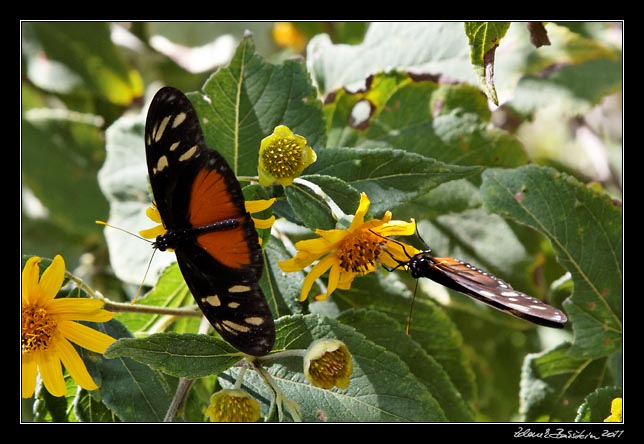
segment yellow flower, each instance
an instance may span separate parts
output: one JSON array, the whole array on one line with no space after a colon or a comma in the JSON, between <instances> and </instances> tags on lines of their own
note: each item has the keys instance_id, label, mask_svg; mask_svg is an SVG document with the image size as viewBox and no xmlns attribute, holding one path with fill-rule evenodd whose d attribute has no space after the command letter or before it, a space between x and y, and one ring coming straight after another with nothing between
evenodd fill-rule
<instances>
[{"instance_id":1,"label":"yellow flower","mask_svg":"<svg viewBox=\"0 0 644 444\"><path fill-rule=\"evenodd\" d=\"M316 230L319 238L300 241L294 245L298 251L295 257L279 263L280 268L286 272L300 271L320 259L312 268L305 279L301 292L300 301L305 300L315 281L330 268L327 292L315 297L319 300L326 299L336 288L348 289L356 276L374 272L379 262L392 268L399 265L397 261L409 261L408 255L413 255L419 252L416 248L399 242L389 242L385 237L412 235L415 230L415 222L392 220L391 211L386 211L382 219L363 220L371 203L366 195L362 192L359 206L348 229Z\"/></svg>"},{"instance_id":2,"label":"yellow flower","mask_svg":"<svg viewBox=\"0 0 644 444\"><path fill-rule=\"evenodd\" d=\"M273 134L264 138L261 142L259 153L259 162L258 169L259 183L263 186L268 186L276 183L283 186L287 186L292 184L294 178L298 177L304 169L313 163L317 157L312 148L308 146L305 138L292 132L287 126L279 125L274 130Z\"/></svg>"},{"instance_id":3,"label":"yellow flower","mask_svg":"<svg viewBox=\"0 0 644 444\"><path fill-rule=\"evenodd\" d=\"M146 209L146 216L158 225L151 228L139 231L139 235L147 239L155 239L160 235L166 234L167 232L155 203ZM252 214L261 212L271 207L275 201L275 197L267 200L260 200L246 201L245 204L246 211ZM262 219L251 217L257 229L267 229L271 227L275 221L275 216L272 216L266 219ZM168 249L168 251L173 251L172 249ZM261 237L259 241L261 245Z\"/></svg>"},{"instance_id":4,"label":"yellow flower","mask_svg":"<svg viewBox=\"0 0 644 444\"><path fill-rule=\"evenodd\" d=\"M274 40L279 46L292 49L295 52L299 53L303 51L306 45L306 39L302 33L290 22L275 22L272 33Z\"/></svg>"},{"instance_id":5,"label":"yellow flower","mask_svg":"<svg viewBox=\"0 0 644 444\"><path fill-rule=\"evenodd\" d=\"M259 420L260 416L260 410L259 403L243 390L239 389L225 389L213 394L210 399L210 404L205 411L205 415L209 418L211 422L255 422Z\"/></svg>"},{"instance_id":6,"label":"yellow flower","mask_svg":"<svg viewBox=\"0 0 644 444\"><path fill-rule=\"evenodd\" d=\"M147 239L155 239L161 235L165 235L167 232L155 203L153 202L151 206L146 209L146 216L154 222L159 224L151 228L139 231L139 235Z\"/></svg>"},{"instance_id":7,"label":"yellow flower","mask_svg":"<svg viewBox=\"0 0 644 444\"><path fill-rule=\"evenodd\" d=\"M62 363L73 380L81 387L87 390L94 390L98 388L87 370L83 361L71 342L96 353L102 353L116 339L74 321L101 322L109 321L114 314L103 309L103 301L83 298L55 298L63 283L65 268L64 259L57 254L39 279L41 257L31 257L26 263L22 275L22 398L30 398L34 392L38 372L48 392L55 396L64 396L67 391L61 365Z\"/></svg>"},{"instance_id":8,"label":"yellow flower","mask_svg":"<svg viewBox=\"0 0 644 444\"><path fill-rule=\"evenodd\" d=\"M616 398L612 400L611 407L611 415L604 420L604 422L622 422L622 397Z\"/></svg>"},{"instance_id":9,"label":"yellow flower","mask_svg":"<svg viewBox=\"0 0 644 444\"><path fill-rule=\"evenodd\" d=\"M348 388L350 377L352 373L352 358L346 346L342 341L334 339L322 339L313 342L307 350L304 359L304 373L306 377L314 386L326 389L330 389L335 386L342 389Z\"/></svg>"}]
</instances>

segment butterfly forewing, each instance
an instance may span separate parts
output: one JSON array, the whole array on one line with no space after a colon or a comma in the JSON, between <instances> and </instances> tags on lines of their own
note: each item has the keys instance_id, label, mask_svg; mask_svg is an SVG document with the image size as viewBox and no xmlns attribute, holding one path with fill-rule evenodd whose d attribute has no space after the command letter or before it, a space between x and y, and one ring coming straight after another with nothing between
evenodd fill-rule
<instances>
[{"instance_id":1,"label":"butterfly forewing","mask_svg":"<svg viewBox=\"0 0 644 444\"><path fill-rule=\"evenodd\" d=\"M151 103L146 122L145 140L148 171L156 205L167 232L155 245L162 249L173 248L180 268L188 286L205 316L222 337L243 352L254 355L263 355L271 351L275 334L273 316L258 283L263 267L263 257L252 219L246 211L241 186L225 160L220 154L206 146L196 112L187 97L180 91L167 86L158 91Z\"/></svg>"},{"instance_id":2,"label":"butterfly forewing","mask_svg":"<svg viewBox=\"0 0 644 444\"><path fill-rule=\"evenodd\" d=\"M562 328L567 321L566 315L559 310L531 296L513 289L509 284L485 271L478 268L468 263L454 258L434 257L425 252L418 254L410 260L409 266L415 276L429 278L447 287L465 294L496 308L518 317L540 325L557 328Z\"/></svg>"}]
</instances>

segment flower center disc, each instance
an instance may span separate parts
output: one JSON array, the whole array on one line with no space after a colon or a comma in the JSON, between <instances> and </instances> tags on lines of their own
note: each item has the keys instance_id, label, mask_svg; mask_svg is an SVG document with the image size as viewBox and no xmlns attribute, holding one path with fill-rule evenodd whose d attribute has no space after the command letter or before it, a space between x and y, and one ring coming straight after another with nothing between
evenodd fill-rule
<instances>
[{"instance_id":1,"label":"flower center disc","mask_svg":"<svg viewBox=\"0 0 644 444\"><path fill-rule=\"evenodd\" d=\"M284 139L278 139L264 151L262 155L265 167L274 177L279 178L293 177L298 174L301 168L302 148L297 142Z\"/></svg>"},{"instance_id":2,"label":"flower center disc","mask_svg":"<svg viewBox=\"0 0 644 444\"><path fill-rule=\"evenodd\" d=\"M22 310L22 353L37 350L43 350L48 348L56 332L57 322L50 317L45 309L37 306L24 306Z\"/></svg>"},{"instance_id":3,"label":"flower center disc","mask_svg":"<svg viewBox=\"0 0 644 444\"><path fill-rule=\"evenodd\" d=\"M360 232L346 237L342 242L337 253L340 260L340 265L343 270L358 273L367 273L375 267L383 245L385 242L380 238L368 232Z\"/></svg>"}]
</instances>

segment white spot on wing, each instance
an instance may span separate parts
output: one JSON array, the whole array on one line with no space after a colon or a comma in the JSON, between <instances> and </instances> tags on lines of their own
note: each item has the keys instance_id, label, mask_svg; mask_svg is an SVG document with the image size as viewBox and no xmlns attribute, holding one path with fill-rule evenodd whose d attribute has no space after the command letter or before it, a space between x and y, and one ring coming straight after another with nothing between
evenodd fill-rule
<instances>
[{"instance_id":1,"label":"white spot on wing","mask_svg":"<svg viewBox=\"0 0 644 444\"><path fill-rule=\"evenodd\" d=\"M508 297L514 296L518 296L518 293L514 291L504 291L500 293L502 294L500 295Z\"/></svg>"},{"instance_id":2,"label":"white spot on wing","mask_svg":"<svg viewBox=\"0 0 644 444\"><path fill-rule=\"evenodd\" d=\"M187 116L185 112L182 112L178 114L173 121L172 126L172 128L176 128L177 127L182 123L184 122Z\"/></svg>"},{"instance_id":3,"label":"white spot on wing","mask_svg":"<svg viewBox=\"0 0 644 444\"><path fill-rule=\"evenodd\" d=\"M244 319L246 323L256 326L262 325L264 323L264 319L260 317L248 317Z\"/></svg>"},{"instance_id":4,"label":"white spot on wing","mask_svg":"<svg viewBox=\"0 0 644 444\"><path fill-rule=\"evenodd\" d=\"M180 141L178 141L174 143L170 146L169 150L172 151L176 150L176 148L180 145Z\"/></svg>"},{"instance_id":5,"label":"white spot on wing","mask_svg":"<svg viewBox=\"0 0 644 444\"><path fill-rule=\"evenodd\" d=\"M482 290L478 292L480 294L487 297L494 297L497 296L493 293L485 290Z\"/></svg>"},{"instance_id":6,"label":"white spot on wing","mask_svg":"<svg viewBox=\"0 0 644 444\"><path fill-rule=\"evenodd\" d=\"M234 309L239 307L240 305L240 303L236 302L230 302L227 304L229 308L233 308Z\"/></svg>"},{"instance_id":7,"label":"white spot on wing","mask_svg":"<svg viewBox=\"0 0 644 444\"><path fill-rule=\"evenodd\" d=\"M231 287L227 290L231 293L240 293L247 292L251 290L251 287L244 285L235 285Z\"/></svg>"},{"instance_id":8,"label":"white spot on wing","mask_svg":"<svg viewBox=\"0 0 644 444\"><path fill-rule=\"evenodd\" d=\"M154 135L154 139L157 143L160 140L171 118L171 116L167 116L162 120L160 125L158 129Z\"/></svg>"},{"instance_id":9,"label":"white spot on wing","mask_svg":"<svg viewBox=\"0 0 644 444\"><path fill-rule=\"evenodd\" d=\"M166 156L164 155L159 158L156 168L155 173L161 172L163 170L167 167L168 167L168 160Z\"/></svg>"},{"instance_id":10,"label":"white spot on wing","mask_svg":"<svg viewBox=\"0 0 644 444\"><path fill-rule=\"evenodd\" d=\"M221 306L221 302L218 296L216 295L212 295L201 299L203 303L204 302L207 303L212 306L216 307Z\"/></svg>"},{"instance_id":11,"label":"white spot on wing","mask_svg":"<svg viewBox=\"0 0 644 444\"><path fill-rule=\"evenodd\" d=\"M222 323L223 325L228 327L239 332L245 332L243 333L250 331L250 328L236 323L229 320L223 320Z\"/></svg>"},{"instance_id":12,"label":"white spot on wing","mask_svg":"<svg viewBox=\"0 0 644 444\"><path fill-rule=\"evenodd\" d=\"M197 150L197 145L195 145L189 149L185 152L179 157L179 161L185 161L189 159L194 155Z\"/></svg>"}]
</instances>

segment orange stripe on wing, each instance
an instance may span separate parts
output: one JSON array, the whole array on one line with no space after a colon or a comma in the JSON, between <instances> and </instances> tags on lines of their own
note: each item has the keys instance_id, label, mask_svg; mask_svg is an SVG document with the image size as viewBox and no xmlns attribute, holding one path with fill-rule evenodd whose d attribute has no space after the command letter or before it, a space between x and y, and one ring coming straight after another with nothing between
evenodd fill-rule
<instances>
[{"instance_id":1,"label":"orange stripe on wing","mask_svg":"<svg viewBox=\"0 0 644 444\"><path fill-rule=\"evenodd\" d=\"M225 179L218 171L204 168L196 176L192 186L190 208L190 221L193 226L197 227L206 225L227 219L238 217L242 215L236 204L233 201L232 196L228 189Z\"/></svg>"},{"instance_id":2,"label":"orange stripe on wing","mask_svg":"<svg viewBox=\"0 0 644 444\"><path fill-rule=\"evenodd\" d=\"M453 258L446 257L440 258L435 256L434 261L438 264L436 266L447 273L450 273L452 278L457 275L467 278L480 284L481 285L489 287L497 287L500 281L488 273L478 269L470 265L468 268L468 264L457 260Z\"/></svg>"},{"instance_id":3,"label":"orange stripe on wing","mask_svg":"<svg viewBox=\"0 0 644 444\"><path fill-rule=\"evenodd\" d=\"M228 230L210 232L197 236L197 240L198 244L220 263L230 268L237 269L241 267L250 265L252 262L252 255L251 248L246 238L246 234L242 223L238 227Z\"/></svg>"}]
</instances>

